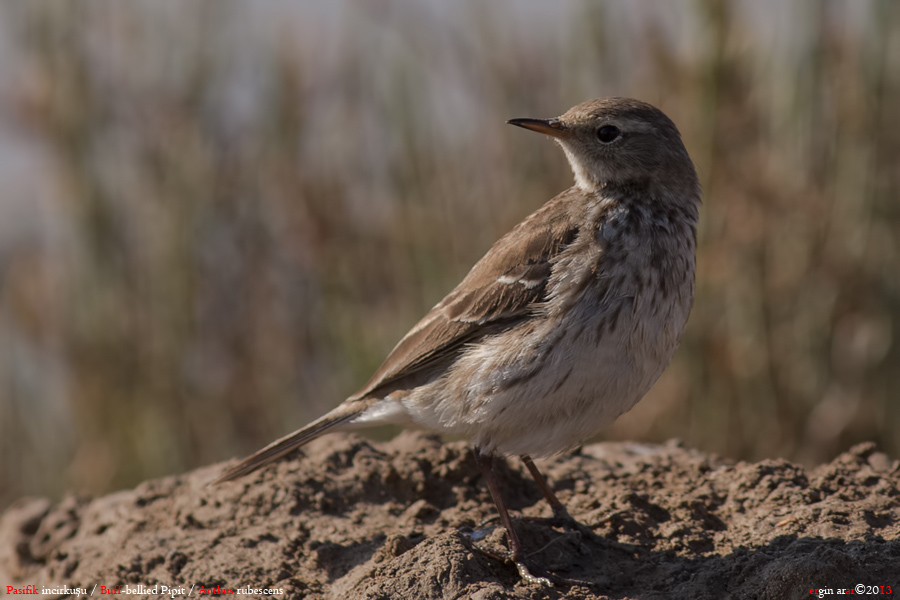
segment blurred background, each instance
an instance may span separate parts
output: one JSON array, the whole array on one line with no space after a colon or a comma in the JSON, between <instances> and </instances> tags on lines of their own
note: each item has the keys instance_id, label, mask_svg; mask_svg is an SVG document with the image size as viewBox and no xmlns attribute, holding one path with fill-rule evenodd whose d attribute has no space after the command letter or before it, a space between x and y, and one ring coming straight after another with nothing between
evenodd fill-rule
<instances>
[{"instance_id":1,"label":"blurred background","mask_svg":"<svg viewBox=\"0 0 900 600\"><path fill-rule=\"evenodd\" d=\"M689 445L736 459L783 457L811 465L830 459L856 442L872 439L896 458L900 448L900 3L889 1L680 0L671 2L366 0L299 3L32 0L0 6L0 509L24 494L99 493L244 454L327 411L362 384L404 333L455 284L500 235L573 181L564 157L551 141L503 124L510 117L554 117L580 101L604 95L631 95L658 105L678 124L701 176L704 191L695 307L677 358L650 395L602 437L655 442L678 436Z\"/></svg>"}]
</instances>

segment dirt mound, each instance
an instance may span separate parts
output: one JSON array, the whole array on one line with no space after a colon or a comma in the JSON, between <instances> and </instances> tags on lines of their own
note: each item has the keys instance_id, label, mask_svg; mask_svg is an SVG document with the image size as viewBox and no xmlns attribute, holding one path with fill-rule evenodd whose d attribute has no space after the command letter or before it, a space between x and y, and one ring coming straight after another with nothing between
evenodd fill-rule
<instances>
[{"instance_id":1,"label":"dirt mound","mask_svg":"<svg viewBox=\"0 0 900 600\"><path fill-rule=\"evenodd\" d=\"M496 513L472 456L463 443L446 444L420 434L405 434L386 444L372 443L353 436L331 435L310 444L303 454L233 483L206 487L223 468L220 464L180 476L146 482L135 489L91 500L72 496L55 505L40 499L23 499L0 518L0 593L29 585L64 593L80 587L99 598L101 589L121 585L153 597L167 586L197 597L201 590L279 590L291 598L641 598L809 598L811 589L853 589L864 598L874 585L900 595L900 465L866 443L811 471L785 461L731 462L680 447L609 443L587 446L576 455L540 463L561 499L578 520L593 527L593 534L567 531L544 523L517 520L532 565L583 583L551 588L521 583L514 566L488 555L505 549L505 532L494 523L478 526ZM529 517L550 516L550 509L518 460L499 471L511 510Z\"/></svg>"}]
</instances>

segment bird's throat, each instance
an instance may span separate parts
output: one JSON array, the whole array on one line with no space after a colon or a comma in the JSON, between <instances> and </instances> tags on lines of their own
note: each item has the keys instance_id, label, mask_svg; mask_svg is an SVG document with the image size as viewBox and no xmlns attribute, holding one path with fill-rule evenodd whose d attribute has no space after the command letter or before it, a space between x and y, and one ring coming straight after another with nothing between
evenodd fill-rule
<instances>
[{"instance_id":1,"label":"bird's throat","mask_svg":"<svg viewBox=\"0 0 900 600\"><path fill-rule=\"evenodd\" d=\"M596 193L601 187L600 183L585 166L580 157L565 144L560 141L560 145L564 151L574 175L576 186L581 190L587 193Z\"/></svg>"}]
</instances>

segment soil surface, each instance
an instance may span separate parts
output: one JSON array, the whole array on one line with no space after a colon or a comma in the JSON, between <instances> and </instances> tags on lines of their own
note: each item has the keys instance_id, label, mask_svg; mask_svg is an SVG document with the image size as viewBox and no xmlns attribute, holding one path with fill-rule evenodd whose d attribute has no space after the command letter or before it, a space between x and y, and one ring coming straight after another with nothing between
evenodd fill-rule
<instances>
[{"instance_id":1,"label":"soil surface","mask_svg":"<svg viewBox=\"0 0 900 600\"><path fill-rule=\"evenodd\" d=\"M554 588L523 582L512 564L495 556L506 551L506 532L492 518L497 513L472 455L463 443L447 443L419 434L404 434L389 443L373 443L354 436L330 435L316 441L289 459L237 481L208 488L206 484L225 468L219 464L186 474L143 483L135 489L95 499L69 497L55 505L45 499L22 499L0 516L0 595L30 585L59 595L95 592L118 585L134 593L181 587L193 597L206 590L280 590L289 598L469 598L486 600L512 598L631 598L640 599L809 598L812 590L856 591L855 597L900 597L900 464L865 443L812 471L778 459L753 464L729 461L680 447L611 442L587 446L575 455L537 462L572 515L591 528L569 530L536 520L516 520L531 568L557 577ZM516 516L547 517L552 513L518 459L499 470L505 496Z\"/></svg>"}]
</instances>

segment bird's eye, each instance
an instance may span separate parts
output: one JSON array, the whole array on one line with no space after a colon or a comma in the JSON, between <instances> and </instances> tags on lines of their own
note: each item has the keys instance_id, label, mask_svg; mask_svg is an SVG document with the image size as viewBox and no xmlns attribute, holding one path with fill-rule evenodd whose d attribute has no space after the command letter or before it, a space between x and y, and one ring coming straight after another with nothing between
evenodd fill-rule
<instances>
[{"instance_id":1,"label":"bird's eye","mask_svg":"<svg viewBox=\"0 0 900 600\"><path fill-rule=\"evenodd\" d=\"M604 125L597 130L597 138L603 143L608 144L619 138L621 134L620 130L616 127L611 125Z\"/></svg>"}]
</instances>

